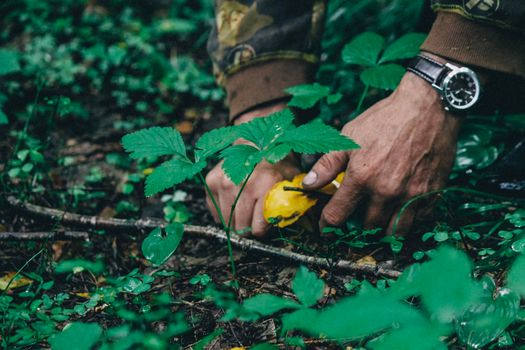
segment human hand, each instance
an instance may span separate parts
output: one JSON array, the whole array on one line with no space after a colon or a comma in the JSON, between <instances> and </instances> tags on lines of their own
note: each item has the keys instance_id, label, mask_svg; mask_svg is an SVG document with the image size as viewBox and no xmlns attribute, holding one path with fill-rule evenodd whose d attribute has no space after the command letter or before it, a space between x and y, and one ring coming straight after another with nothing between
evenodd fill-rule
<instances>
[{"instance_id":1,"label":"human hand","mask_svg":"<svg viewBox=\"0 0 525 350\"><path fill-rule=\"evenodd\" d=\"M242 193L237 204L232 221L232 227L237 231L251 226L251 235L259 237L263 236L269 227L263 216L263 205L266 194L275 183L286 179L290 179L300 172L299 163L292 154L274 165L264 161L257 165ZM241 187L233 184L223 171L221 162L212 169L206 177L206 181L220 209L223 218L227 224L235 198ZM287 106L283 103L254 110L239 117L234 123L238 124L243 123L258 117L263 117L283 109ZM216 222L220 223L220 217L208 194L206 200L209 208ZM250 142L241 139L235 142L238 144Z\"/></svg>"},{"instance_id":2,"label":"human hand","mask_svg":"<svg viewBox=\"0 0 525 350\"><path fill-rule=\"evenodd\" d=\"M460 119L445 111L438 93L425 81L408 71L404 76L397 89L388 97L380 101L343 127L342 133L358 143L362 149L348 152L333 152L321 157L303 181L304 188L317 189L329 183L343 170L346 174L341 186L321 212L320 226L339 226L354 212L358 204L366 203L367 207L364 223L365 228L383 227L391 234L402 205L412 197L441 188L445 185L446 181L454 160L456 143L460 126ZM416 213L416 209L412 206L403 212L396 228L397 233L406 234L410 228Z\"/></svg>"}]
</instances>

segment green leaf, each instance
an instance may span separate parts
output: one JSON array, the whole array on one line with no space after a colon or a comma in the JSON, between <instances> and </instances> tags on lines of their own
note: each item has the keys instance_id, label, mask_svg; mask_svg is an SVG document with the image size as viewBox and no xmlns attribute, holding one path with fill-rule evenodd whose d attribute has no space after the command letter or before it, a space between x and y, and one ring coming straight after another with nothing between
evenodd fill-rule
<instances>
[{"instance_id":1,"label":"green leaf","mask_svg":"<svg viewBox=\"0 0 525 350\"><path fill-rule=\"evenodd\" d=\"M304 266L300 266L296 273L295 277L292 283L292 289L294 293L302 304L307 307L310 307L316 304L318 300L322 297L324 292L325 284L323 280L319 279L315 273L310 271Z\"/></svg>"},{"instance_id":2,"label":"green leaf","mask_svg":"<svg viewBox=\"0 0 525 350\"><path fill-rule=\"evenodd\" d=\"M379 63L389 62L394 60L410 58L415 56L419 53L419 49L426 37L426 34L416 33L408 33L395 41L386 48L381 57Z\"/></svg>"},{"instance_id":3,"label":"green leaf","mask_svg":"<svg viewBox=\"0 0 525 350\"><path fill-rule=\"evenodd\" d=\"M288 109L284 109L263 118L256 118L250 122L239 125L239 135L247 140L252 142L261 149L265 148L287 130L294 127L293 123L294 117L293 113Z\"/></svg>"},{"instance_id":4,"label":"green leaf","mask_svg":"<svg viewBox=\"0 0 525 350\"><path fill-rule=\"evenodd\" d=\"M329 96L330 92L330 88L316 83L312 84L306 84L294 86L286 89L285 91L293 96L291 100L288 102L288 106L295 107L302 109L307 109L312 107L318 102L325 97Z\"/></svg>"},{"instance_id":5,"label":"green leaf","mask_svg":"<svg viewBox=\"0 0 525 350\"><path fill-rule=\"evenodd\" d=\"M525 298L525 255L520 255L515 261L512 266L508 274L507 279L507 286L512 290L518 293Z\"/></svg>"},{"instance_id":6,"label":"green leaf","mask_svg":"<svg viewBox=\"0 0 525 350\"><path fill-rule=\"evenodd\" d=\"M370 32L366 32L357 36L357 37L344 47L342 54L342 58L345 63L367 66L373 66L377 63L380 53L384 46L384 38L377 34Z\"/></svg>"},{"instance_id":7,"label":"green leaf","mask_svg":"<svg viewBox=\"0 0 525 350\"><path fill-rule=\"evenodd\" d=\"M401 80L401 79L405 73L405 69L401 66L397 64L386 64L366 69L362 73L361 71L360 77L363 83L371 87L389 90L395 89Z\"/></svg>"},{"instance_id":8,"label":"green leaf","mask_svg":"<svg viewBox=\"0 0 525 350\"><path fill-rule=\"evenodd\" d=\"M460 317L455 324L457 333L462 343L468 345L468 348L479 349L483 347L498 337L516 318L518 314L520 303L520 297L515 293L511 292L507 289L499 290L497 300L493 300L491 294L485 296L481 303L473 306L467 310L467 312Z\"/></svg>"},{"instance_id":9,"label":"green leaf","mask_svg":"<svg viewBox=\"0 0 525 350\"><path fill-rule=\"evenodd\" d=\"M5 125L9 123L8 117L7 116L0 107L0 125Z\"/></svg>"},{"instance_id":10,"label":"green leaf","mask_svg":"<svg viewBox=\"0 0 525 350\"><path fill-rule=\"evenodd\" d=\"M0 49L0 76L19 71L20 67L18 60L18 52L4 49Z\"/></svg>"},{"instance_id":11,"label":"green leaf","mask_svg":"<svg viewBox=\"0 0 525 350\"><path fill-rule=\"evenodd\" d=\"M254 312L262 316L268 316L285 309L296 309L300 307L295 301L277 296L267 293L261 293L263 294L258 294L244 301L243 306L244 309L249 312Z\"/></svg>"},{"instance_id":12,"label":"green leaf","mask_svg":"<svg viewBox=\"0 0 525 350\"><path fill-rule=\"evenodd\" d=\"M238 128L235 126L231 126L229 127L224 127L215 129L208 132L202 135L196 143L195 147L201 150L198 154L198 158L203 160L216 153L221 151L235 141L238 137Z\"/></svg>"},{"instance_id":13,"label":"green leaf","mask_svg":"<svg viewBox=\"0 0 525 350\"><path fill-rule=\"evenodd\" d=\"M184 226L179 223L173 223L166 226L163 233L161 228L156 228L150 232L150 233L144 240L142 244L142 251L145 258L156 265L161 265L175 252L183 236L184 230Z\"/></svg>"},{"instance_id":14,"label":"green leaf","mask_svg":"<svg viewBox=\"0 0 525 350\"><path fill-rule=\"evenodd\" d=\"M60 262L55 269L55 273L59 274L62 273L71 273L69 272L78 273L87 270L95 274L101 274L104 270L104 263L100 260L93 262L82 259L74 259L70 260L65 260Z\"/></svg>"},{"instance_id":15,"label":"green leaf","mask_svg":"<svg viewBox=\"0 0 525 350\"><path fill-rule=\"evenodd\" d=\"M483 146L469 146L458 148L456 152L456 156L454 168L456 170L462 170L470 168L482 169L487 167L496 161L501 151L501 149L495 146Z\"/></svg>"},{"instance_id":16,"label":"green leaf","mask_svg":"<svg viewBox=\"0 0 525 350\"><path fill-rule=\"evenodd\" d=\"M52 350L89 350L95 345L102 335L102 327L95 323L87 323L75 322L65 327L61 333L52 336L49 340Z\"/></svg>"},{"instance_id":17,"label":"green leaf","mask_svg":"<svg viewBox=\"0 0 525 350\"><path fill-rule=\"evenodd\" d=\"M367 343L367 348L374 350L408 349L413 350L446 350L447 348L445 344L439 340L440 338L449 334L448 328L442 325L434 323L434 324L425 321L417 324L410 324L404 327L396 329Z\"/></svg>"},{"instance_id":18,"label":"green leaf","mask_svg":"<svg viewBox=\"0 0 525 350\"><path fill-rule=\"evenodd\" d=\"M340 151L360 148L355 142L343 135L336 129L324 124L321 120L317 119L313 121L286 132L276 142L289 145L296 152L309 154L316 153L327 153L333 151Z\"/></svg>"},{"instance_id":19,"label":"green leaf","mask_svg":"<svg viewBox=\"0 0 525 350\"><path fill-rule=\"evenodd\" d=\"M483 291L481 284L472 280L472 269L471 262L464 252L445 246L443 246L436 251L431 261L424 263L414 277L412 282L413 294L420 294L424 306L430 313L434 317L441 322L449 322L455 317L462 315L468 308L479 300L482 295Z\"/></svg>"},{"instance_id":20,"label":"green leaf","mask_svg":"<svg viewBox=\"0 0 525 350\"><path fill-rule=\"evenodd\" d=\"M145 195L149 197L164 190L182 182L190 178L205 168L207 162L201 161L192 164L189 160L183 160L176 158L173 159L165 162L159 166L146 178Z\"/></svg>"},{"instance_id":21,"label":"green leaf","mask_svg":"<svg viewBox=\"0 0 525 350\"><path fill-rule=\"evenodd\" d=\"M264 153L264 157L269 163L274 164L285 158L292 150L291 146L287 144L278 144L271 147L266 151Z\"/></svg>"},{"instance_id":22,"label":"green leaf","mask_svg":"<svg viewBox=\"0 0 525 350\"><path fill-rule=\"evenodd\" d=\"M251 172L254 168L262 159L262 154L260 150L252 146L240 144L242 145L236 145L226 149L221 152L221 156L224 160L222 164L222 168L226 174L235 185L240 185L243 181ZM257 118L261 120L266 118Z\"/></svg>"},{"instance_id":23,"label":"green leaf","mask_svg":"<svg viewBox=\"0 0 525 350\"><path fill-rule=\"evenodd\" d=\"M125 150L130 153L130 157L136 159L146 157L156 157L166 155L176 155L185 158L186 154L185 146L180 132L173 128L169 127L150 127L152 128L145 129L126 135L122 138L122 144Z\"/></svg>"}]
</instances>

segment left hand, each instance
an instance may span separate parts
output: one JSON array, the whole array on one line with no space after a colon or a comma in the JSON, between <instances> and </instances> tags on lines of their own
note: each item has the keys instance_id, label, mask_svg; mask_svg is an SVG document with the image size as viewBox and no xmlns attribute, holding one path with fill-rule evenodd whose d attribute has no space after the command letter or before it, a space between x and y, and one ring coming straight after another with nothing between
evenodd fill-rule
<instances>
[{"instance_id":1,"label":"left hand","mask_svg":"<svg viewBox=\"0 0 525 350\"><path fill-rule=\"evenodd\" d=\"M380 101L343 127L342 133L358 143L362 149L348 152L332 152L322 157L303 181L304 188L317 189L327 184L335 178L340 171L347 171L341 186L325 207L321 215L320 226L340 226L360 203L366 203L367 207L364 223L365 228L383 227L387 229L387 233L391 233L397 216L403 204L412 197L444 187L453 163L457 139L460 126L460 119L445 111L439 95L430 84L408 71L404 76L397 89L388 97ZM416 213L415 208L411 206L402 214L396 229L397 233L403 234L408 232Z\"/></svg>"}]
</instances>

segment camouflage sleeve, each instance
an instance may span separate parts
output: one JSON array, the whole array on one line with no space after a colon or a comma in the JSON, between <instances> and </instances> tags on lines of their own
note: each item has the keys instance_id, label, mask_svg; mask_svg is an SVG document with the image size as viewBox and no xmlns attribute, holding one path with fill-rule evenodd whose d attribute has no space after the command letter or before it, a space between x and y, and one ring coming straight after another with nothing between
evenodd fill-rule
<instances>
[{"instance_id":1,"label":"camouflage sleeve","mask_svg":"<svg viewBox=\"0 0 525 350\"><path fill-rule=\"evenodd\" d=\"M285 0L215 0L215 21L208 42L208 51L213 63L214 73L219 83L225 87L231 118L255 106L285 98L284 89L291 86L312 81L318 62L320 43L324 24L326 0L303 0L299 1Z\"/></svg>"},{"instance_id":2,"label":"camouflage sleeve","mask_svg":"<svg viewBox=\"0 0 525 350\"><path fill-rule=\"evenodd\" d=\"M431 0L431 8L437 12L437 17L426 41L422 46L422 50L427 51L469 65L485 68L492 71L515 75L525 78L525 0Z\"/></svg>"}]
</instances>

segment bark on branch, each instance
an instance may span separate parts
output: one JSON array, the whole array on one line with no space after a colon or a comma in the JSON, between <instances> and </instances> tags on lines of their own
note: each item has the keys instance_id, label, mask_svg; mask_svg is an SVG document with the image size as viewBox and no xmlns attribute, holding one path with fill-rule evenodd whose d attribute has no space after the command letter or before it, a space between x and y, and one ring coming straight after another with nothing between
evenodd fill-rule
<instances>
[{"instance_id":1,"label":"bark on branch","mask_svg":"<svg viewBox=\"0 0 525 350\"><path fill-rule=\"evenodd\" d=\"M13 208L31 215L60 223L65 225L80 226L96 229L106 229L112 231L142 231L166 226L166 222L162 220L153 218L134 220L97 217L77 214L27 203L10 196L6 200ZM326 259L317 257L304 255L281 248L265 244L254 240L232 235L230 240L234 246L246 251L253 251L303 264L313 265L325 268L332 268L354 272L397 278L402 272L391 269L383 264L372 265L360 264L345 260L339 260L332 263ZM225 232L217 228L210 226L185 225L185 233L190 237L201 237L214 239L223 242L227 240Z\"/></svg>"}]
</instances>

